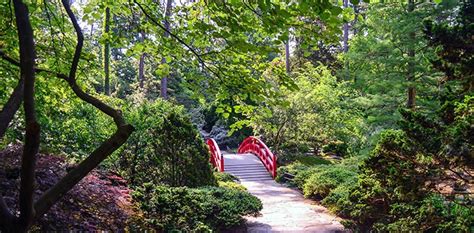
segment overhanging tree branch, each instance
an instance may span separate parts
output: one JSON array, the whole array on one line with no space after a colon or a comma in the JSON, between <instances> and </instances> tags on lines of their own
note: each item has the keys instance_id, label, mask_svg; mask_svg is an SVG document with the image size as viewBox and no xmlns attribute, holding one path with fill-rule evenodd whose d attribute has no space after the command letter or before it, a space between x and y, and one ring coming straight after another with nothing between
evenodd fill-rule
<instances>
[{"instance_id":1,"label":"overhanging tree branch","mask_svg":"<svg viewBox=\"0 0 474 233\"><path fill-rule=\"evenodd\" d=\"M0 138L3 138L4 134L5 134L8 127L14 116L20 107L23 100L24 84L24 79L20 78L16 87L15 88L7 101L0 112Z\"/></svg>"},{"instance_id":2,"label":"overhanging tree branch","mask_svg":"<svg viewBox=\"0 0 474 233\"><path fill-rule=\"evenodd\" d=\"M157 21L144 9L142 5L135 0L134 1L134 2L140 9L147 18L154 24L167 33L176 40L183 45L190 51L195 55L198 60L204 67L206 69L220 79L221 78L219 74L209 67L198 52L184 41L165 27L165 26L161 24Z\"/></svg>"},{"instance_id":3,"label":"overhanging tree branch","mask_svg":"<svg viewBox=\"0 0 474 233\"><path fill-rule=\"evenodd\" d=\"M34 69L36 73L46 73L57 77L66 81L68 81L68 76L54 71L48 70L43 68L35 67ZM20 67L20 62L4 53L4 52L0 50L0 57L7 61L13 65Z\"/></svg>"},{"instance_id":4,"label":"overhanging tree branch","mask_svg":"<svg viewBox=\"0 0 474 233\"><path fill-rule=\"evenodd\" d=\"M6 54L3 50L0 50L0 57L5 60L14 65L19 67L20 65L20 63L16 60L15 59L10 57L7 55Z\"/></svg>"}]
</instances>

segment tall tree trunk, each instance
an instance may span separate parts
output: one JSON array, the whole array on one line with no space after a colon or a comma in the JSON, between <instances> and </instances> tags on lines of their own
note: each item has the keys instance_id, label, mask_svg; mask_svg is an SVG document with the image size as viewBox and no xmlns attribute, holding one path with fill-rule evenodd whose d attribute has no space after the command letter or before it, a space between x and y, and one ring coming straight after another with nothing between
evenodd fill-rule
<instances>
[{"instance_id":1,"label":"tall tree trunk","mask_svg":"<svg viewBox=\"0 0 474 233\"><path fill-rule=\"evenodd\" d=\"M165 13L164 26L166 30L164 33L164 37L167 38L170 36L168 32L170 29L170 24L169 19L171 16L172 4L172 0L167 0L166 5ZM164 76L163 78L162 76L160 87L160 94L163 99L169 99L167 90L168 88L168 77ZM163 57L161 62L164 64L167 62L165 57Z\"/></svg>"},{"instance_id":2,"label":"tall tree trunk","mask_svg":"<svg viewBox=\"0 0 474 233\"><path fill-rule=\"evenodd\" d=\"M348 47L349 29L349 25L346 21L343 26L343 52L347 52L348 51ZM346 8L348 7L348 1L350 0L343 0L343 7Z\"/></svg>"},{"instance_id":3,"label":"tall tree trunk","mask_svg":"<svg viewBox=\"0 0 474 233\"><path fill-rule=\"evenodd\" d=\"M140 55L139 64L139 70L138 74L139 84L140 89L142 89L144 86L144 67L145 53L143 53Z\"/></svg>"},{"instance_id":4,"label":"tall tree trunk","mask_svg":"<svg viewBox=\"0 0 474 233\"><path fill-rule=\"evenodd\" d=\"M139 63L138 77L139 85L140 89L143 89L144 85L144 78L145 80L144 73L144 66L145 58L146 54L144 53L143 52L140 56ZM145 34L142 30L142 32L140 32L140 42L144 42L145 38Z\"/></svg>"},{"instance_id":5,"label":"tall tree trunk","mask_svg":"<svg viewBox=\"0 0 474 233\"><path fill-rule=\"evenodd\" d=\"M29 20L28 9L26 5L20 0L13 0L19 41L20 55L20 71L21 77L24 81L24 98L23 103L25 114L26 129L25 140L21 162L20 183L19 206L20 211L18 231L25 232L33 222L35 214L33 198L34 191L36 156L39 150L40 136L40 126L36 119L34 94L35 76L35 51L33 37L33 31Z\"/></svg>"},{"instance_id":6,"label":"tall tree trunk","mask_svg":"<svg viewBox=\"0 0 474 233\"><path fill-rule=\"evenodd\" d=\"M291 70L290 69L290 53L289 44L290 40L288 38L288 40L285 44L285 60L286 70L287 74L290 74Z\"/></svg>"},{"instance_id":7,"label":"tall tree trunk","mask_svg":"<svg viewBox=\"0 0 474 233\"><path fill-rule=\"evenodd\" d=\"M416 105L416 88L414 83L415 79L415 50L414 45L416 37L416 35L415 31L411 31L413 32L409 32L409 39L410 47L408 51L408 56L407 79L408 83L407 98L407 108L414 109L415 109ZM407 8L408 14L410 14L414 11L415 5L414 0L409 0Z\"/></svg>"},{"instance_id":8,"label":"tall tree trunk","mask_svg":"<svg viewBox=\"0 0 474 233\"><path fill-rule=\"evenodd\" d=\"M104 66L104 72L105 76L104 85L104 94L109 95L110 95L110 72L109 68L110 64L110 43L108 37L105 42L104 49L103 48ZM110 30L110 9L108 6L105 10L104 27L104 31L102 31L106 34L108 34Z\"/></svg>"}]
</instances>

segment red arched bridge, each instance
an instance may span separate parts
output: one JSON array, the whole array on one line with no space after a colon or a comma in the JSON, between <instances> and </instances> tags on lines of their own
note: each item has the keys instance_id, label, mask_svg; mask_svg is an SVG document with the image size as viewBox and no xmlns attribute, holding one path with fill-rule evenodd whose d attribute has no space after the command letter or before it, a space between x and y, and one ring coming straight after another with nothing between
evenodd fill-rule
<instances>
[{"instance_id":1,"label":"red arched bridge","mask_svg":"<svg viewBox=\"0 0 474 233\"><path fill-rule=\"evenodd\" d=\"M257 181L274 179L276 176L277 163L276 162L277 158L259 138L250 136L241 143L237 151L237 154L221 153L220 149L215 140L211 138L206 141L208 145L211 153L210 161L213 166L217 168L217 171L229 173L244 181Z\"/></svg>"},{"instance_id":2,"label":"red arched bridge","mask_svg":"<svg viewBox=\"0 0 474 233\"><path fill-rule=\"evenodd\" d=\"M218 171L229 173L240 179L240 183L252 194L259 198L263 204L262 215L257 217L246 217L247 221L247 232L343 232L344 228L338 221L335 216L328 214L324 207L316 205L312 202L304 199L303 195L299 192L275 182L273 179L276 175L277 164L276 163L277 158L261 140L255 137L247 137L240 145L236 154L222 153L213 138L206 140L211 153L210 161Z\"/></svg>"}]
</instances>

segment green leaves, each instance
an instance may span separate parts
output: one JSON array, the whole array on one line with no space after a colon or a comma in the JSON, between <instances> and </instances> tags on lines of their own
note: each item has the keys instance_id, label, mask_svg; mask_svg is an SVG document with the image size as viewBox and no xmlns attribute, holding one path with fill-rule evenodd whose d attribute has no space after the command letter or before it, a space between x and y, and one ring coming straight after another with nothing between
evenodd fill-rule
<instances>
[{"instance_id":1,"label":"green leaves","mask_svg":"<svg viewBox=\"0 0 474 233\"><path fill-rule=\"evenodd\" d=\"M155 74L159 77L165 77L169 75L170 73L170 65L169 67L168 63L162 63L161 65L160 63L155 71ZM170 58L169 60L171 60Z\"/></svg>"},{"instance_id":2,"label":"green leaves","mask_svg":"<svg viewBox=\"0 0 474 233\"><path fill-rule=\"evenodd\" d=\"M343 19L343 20L347 22L350 21L354 20L355 17L354 10L353 8L344 8L342 13Z\"/></svg>"},{"instance_id":3,"label":"green leaves","mask_svg":"<svg viewBox=\"0 0 474 233\"><path fill-rule=\"evenodd\" d=\"M323 66L315 67L308 63L293 70L291 77L293 85L281 85L278 70L283 67L285 63L279 63L276 59L273 67L269 67L264 77L275 89L272 96L268 98L250 113L251 117L250 125L258 135L263 135L271 146L282 149L283 145L296 145L303 148L307 147L320 148L326 144L341 144L346 146L338 151L341 155L348 153L347 149L349 145L353 147L360 146L364 141L362 135L364 126L360 114L356 109L346 108L347 100L351 98L346 83L338 83L330 70ZM357 142L352 141L357 138Z\"/></svg>"},{"instance_id":4,"label":"green leaves","mask_svg":"<svg viewBox=\"0 0 474 233\"><path fill-rule=\"evenodd\" d=\"M364 96L359 97L357 101L365 107L367 116L373 127L397 127L396 121L401 118L396 109L406 103L406 89L410 84L416 87L418 95L417 101L421 105L431 102L423 96L430 96L437 92L432 83L438 77L429 60L435 59L434 48L427 45L426 37L423 36L423 21L438 14L437 10L431 5L420 5L413 13L407 14L405 8L396 4L373 5L367 12L366 20L361 21L359 27L364 33L360 33L352 38L349 52L344 55L343 59L349 69L345 71L355 80L353 87L362 92ZM408 63L414 63L413 69L416 79L408 82ZM409 49L415 49L414 56L409 56ZM424 105L428 109L432 106Z\"/></svg>"},{"instance_id":5,"label":"green leaves","mask_svg":"<svg viewBox=\"0 0 474 233\"><path fill-rule=\"evenodd\" d=\"M194 189L186 187L182 187L172 188L164 186L152 185L148 184L140 188L133 195L134 199L139 203L139 207L144 212L144 217L138 225L143 226L142 231L151 230L158 230L167 232L180 231L196 231L203 232L220 231L224 229L229 229L238 225L243 221L243 216L248 215L256 215L262 208L262 204L260 200L246 191L235 188L207 187L203 187Z\"/></svg>"},{"instance_id":6,"label":"green leaves","mask_svg":"<svg viewBox=\"0 0 474 233\"><path fill-rule=\"evenodd\" d=\"M140 105L134 107L127 112L127 120L137 129L129 139L126 145L120 153L121 163L120 168L128 177L131 181L131 185L137 187L146 182L151 182L156 185L185 186L192 187L215 184L210 165L208 148L204 143L197 130L182 107L174 106L168 102L157 100L154 102L144 102ZM191 167L195 169L188 169Z\"/></svg>"}]
</instances>

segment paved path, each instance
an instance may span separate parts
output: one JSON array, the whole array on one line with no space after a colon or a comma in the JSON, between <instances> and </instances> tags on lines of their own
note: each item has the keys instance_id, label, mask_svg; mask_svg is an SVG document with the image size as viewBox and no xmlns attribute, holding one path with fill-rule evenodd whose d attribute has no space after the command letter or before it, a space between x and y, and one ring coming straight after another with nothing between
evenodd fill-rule
<instances>
[{"instance_id":1,"label":"paved path","mask_svg":"<svg viewBox=\"0 0 474 233\"><path fill-rule=\"evenodd\" d=\"M275 182L267 172L256 156L249 154L224 154L225 171L239 177L241 184L247 188L249 192L256 196L262 201L263 205L262 215L258 217L247 217L247 231L253 233L280 232L340 232L345 231L343 227L335 216L328 213L327 209L322 206L318 205L314 202L304 198L300 192L289 188Z\"/></svg>"}]
</instances>

